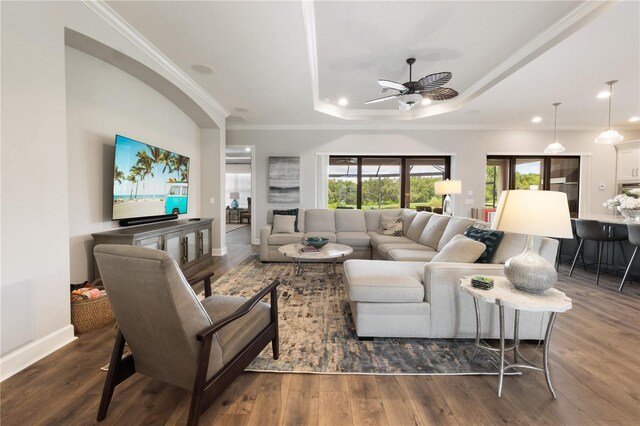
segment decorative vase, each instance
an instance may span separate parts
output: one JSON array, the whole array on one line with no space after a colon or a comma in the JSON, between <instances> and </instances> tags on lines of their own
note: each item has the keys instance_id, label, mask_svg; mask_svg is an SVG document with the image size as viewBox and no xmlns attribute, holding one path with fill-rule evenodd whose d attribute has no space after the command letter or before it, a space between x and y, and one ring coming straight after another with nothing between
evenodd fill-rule
<instances>
[{"instance_id":1,"label":"decorative vase","mask_svg":"<svg viewBox=\"0 0 640 426\"><path fill-rule=\"evenodd\" d=\"M234 198L230 204L230 207L233 209L237 209L239 208L239 204L237 200L235 199Z\"/></svg>"},{"instance_id":2,"label":"decorative vase","mask_svg":"<svg viewBox=\"0 0 640 426\"><path fill-rule=\"evenodd\" d=\"M552 265L537 253L533 249L533 237L528 234L527 239L526 246L523 252L507 260L504 267L505 276L517 289L528 292L535 293L540 293L554 286L557 281L557 273L553 265Z\"/></svg>"},{"instance_id":3,"label":"decorative vase","mask_svg":"<svg viewBox=\"0 0 640 426\"><path fill-rule=\"evenodd\" d=\"M632 221L640 221L640 209L633 209L623 208L619 206L617 208L620 213L622 214L625 219L625 220Z\"/></svg>"}]
</instances>

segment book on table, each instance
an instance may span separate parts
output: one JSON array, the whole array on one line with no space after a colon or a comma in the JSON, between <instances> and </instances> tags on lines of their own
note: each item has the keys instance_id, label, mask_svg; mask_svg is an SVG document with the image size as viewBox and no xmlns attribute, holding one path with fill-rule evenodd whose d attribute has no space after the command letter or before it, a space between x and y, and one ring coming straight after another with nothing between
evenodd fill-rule
<instances>
[{"instance_id":1,"label":"book on table","mask_svg":"<svg viewBox=\"0 0 640 426\"><path fill-rule=\"evenodd\" d=\"M319 251L319 249L315 247L311 246L306 246L302 248L299 250L303 253L318 253Z\"/></svg>"}]
</instances>

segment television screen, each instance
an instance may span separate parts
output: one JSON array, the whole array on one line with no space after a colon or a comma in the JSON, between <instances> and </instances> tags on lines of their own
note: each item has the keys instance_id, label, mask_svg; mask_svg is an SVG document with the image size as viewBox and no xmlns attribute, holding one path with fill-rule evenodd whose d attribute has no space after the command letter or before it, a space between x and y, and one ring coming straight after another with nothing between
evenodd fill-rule
<instances>
[{"instance_id":1,"label":"television screen","mask_svg":"<svg viewBox=\"0 0 640 426\"><path fill-rule=\"evenodd\" d=\"M187 213L188 196L189 158L157 147L136 141L116 134L115 149L112 220L117 220Z\"/></svg>"}]
</instances>

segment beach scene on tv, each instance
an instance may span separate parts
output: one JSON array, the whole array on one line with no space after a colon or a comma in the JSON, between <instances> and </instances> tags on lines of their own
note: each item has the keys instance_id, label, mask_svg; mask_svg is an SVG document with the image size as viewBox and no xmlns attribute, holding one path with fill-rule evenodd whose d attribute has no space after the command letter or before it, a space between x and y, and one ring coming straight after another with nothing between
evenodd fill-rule
<instances>
[{"instance_id":1,"label":"beach scene on tv","mask_svg":"<svg viewBox=\"0 0 640 426\"><path fill-rule=\"evenodd\" d=\"M188 193L189 158L151 145L146 144L118 135L116 137L114 171L113 202L113 220L173 214L187 214Z\"/></svg>"}]
</instances>

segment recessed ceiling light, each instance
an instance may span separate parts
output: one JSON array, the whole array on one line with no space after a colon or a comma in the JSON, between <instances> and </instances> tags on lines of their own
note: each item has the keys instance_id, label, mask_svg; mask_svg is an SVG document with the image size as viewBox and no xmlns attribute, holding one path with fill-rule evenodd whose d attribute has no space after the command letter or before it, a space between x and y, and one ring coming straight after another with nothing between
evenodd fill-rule
<instances>
[{"instance_id":1,"label":"recessed ceiling light","mask_svg":"<svg viewBox=\"0 0 640 426\"><path fill-rule=\"evenodd\" d=\"M429 98L424 98L421 103L421 104L426 106L427 105L431 104L432 102L433 101Z\"/></svg>"},{"instance_id":2,"label":"recessed ceiling light","mask_svg":"<svg viewBox=\"0 0 640 426\"><path fill-rule=\"evenodd\" d=\"M195 64L191 66L191 69L195 71L196 72L203 74L211 74L215 71L214 70L213 68L207 65L203 64Z\"/></svg>"},{"instance_id":3,"label":"recessed ceiling light","mask_svg":"<svg viewBox=\"0 0 640 426\"><path fill-rule=\"evenodd\" d=\"M636 122L640 121L640 117L636 116L631 116L633 117L630 117L628 121L631 122Z\"/></svg>"},{"instance_id":4,"label":"recessed ceiling light","mask_svg":"<svg viewBox=\"0 0 640 426\"><path fill-rule=\"evenodd\" d=\"M244 113L250 111L246 108L242 107L237 107L233 109L237 112Z\"/></svg>"},{"instance_id":5,"label":"recessed ceiling light","mask_svg":"<svg viewBox=\"0 0 640 426\"><path fill-rule=\"evenodd\" d=\"M538 123L542 121L542 118L540 116L536 116L531 119L531 122L536 123Z\"/></svg>"},{"instance_id":6,"label":"recessed ceiling light","mask_svg":"<svg viewBox=\"0 0 640 426\"><path fill-rule=\"evenodd\" d=\"M346 106L348 104L348 100L345 98L341 98L338 100L338 104L342 106Z\"/></svg>"},{"instance_id":7,"label":"recessed ceiling light","mask_svg":"<svg viewBox=\"0 0 640 426\"><path fill-rule=\"evenodd\" d=\"M597 94L597 98L600 99L605 99L611 96L611 93L608 91L602 91Z\"/></svg>"},{"instance_id":8,"label":"recessed ceiling light","mask_svg":"<svg viewBox=\"0 0 640 426\"><path fill-rule=\"evenodd\" d=\"M251 152L251 148L250 147L246 147L245 150L247 152Z\"/></svg>"}]
</instances>

